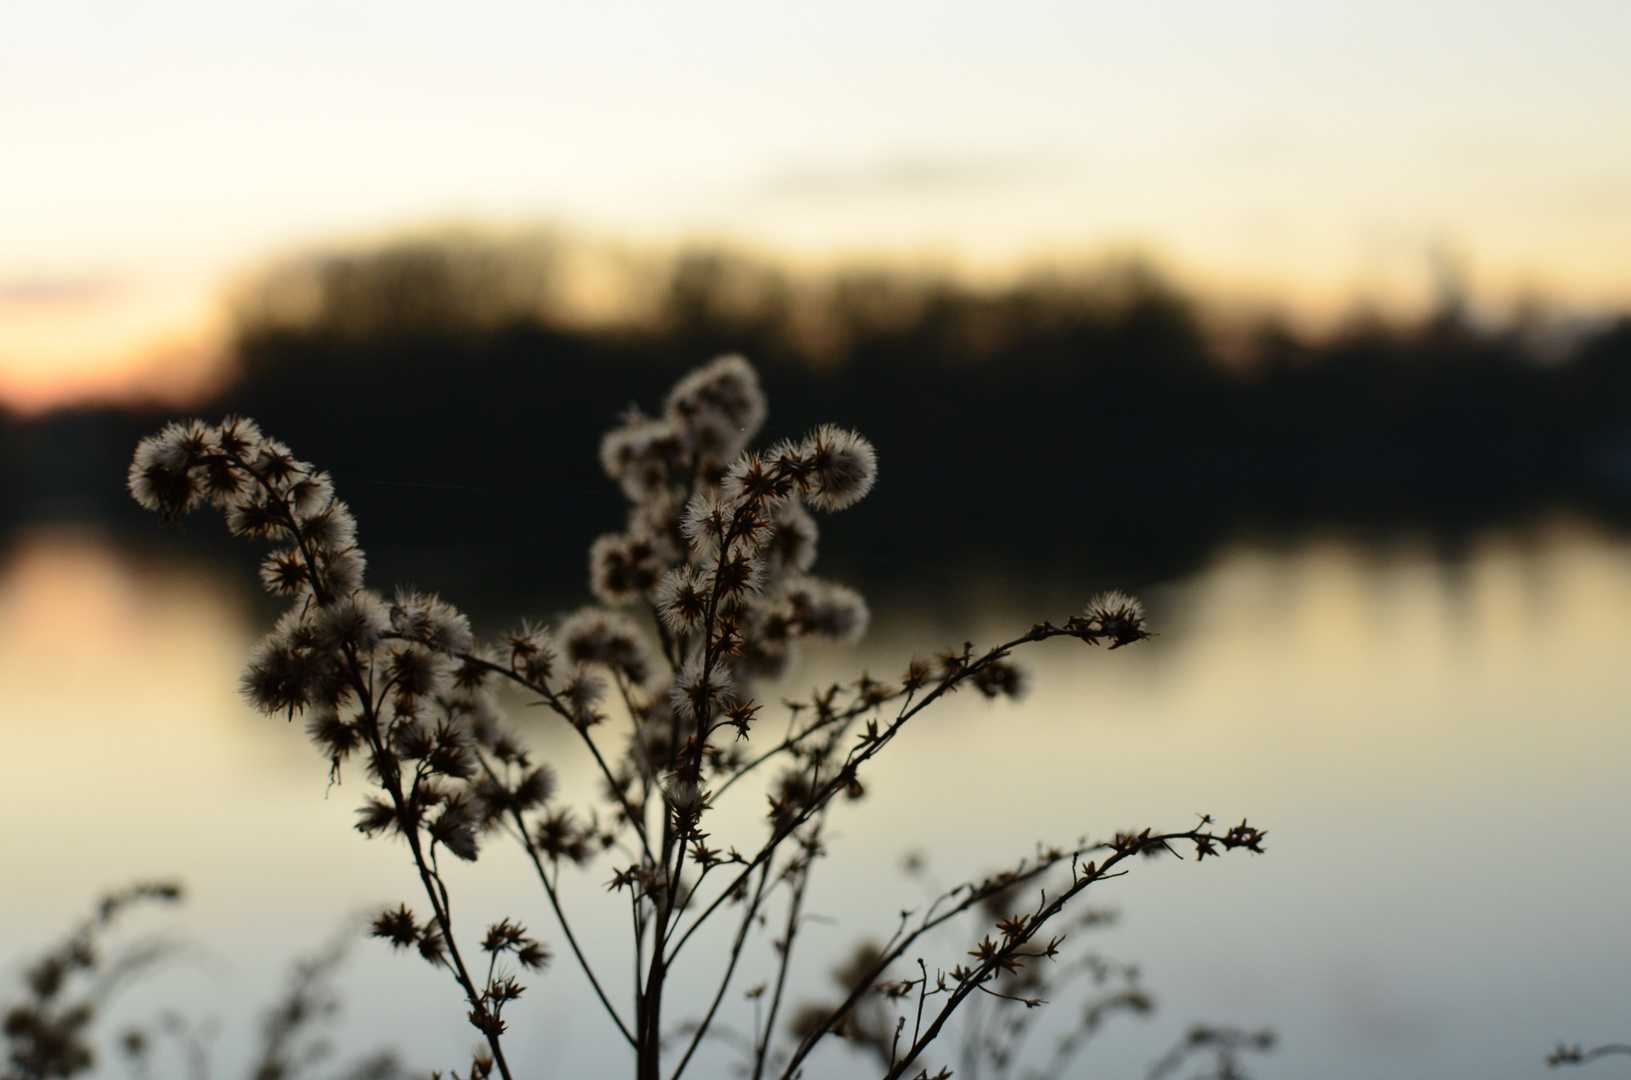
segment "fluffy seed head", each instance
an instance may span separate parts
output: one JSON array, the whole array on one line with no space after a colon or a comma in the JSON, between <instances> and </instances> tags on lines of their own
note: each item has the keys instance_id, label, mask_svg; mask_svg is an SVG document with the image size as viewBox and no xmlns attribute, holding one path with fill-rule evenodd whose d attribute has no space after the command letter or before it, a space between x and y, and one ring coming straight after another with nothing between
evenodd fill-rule
<instances>
[{"instance_id":1,"label":"fluffy seed head","mask_svg":"<svg viewBox=\"0 0 1631 1080\"><path fill-rule=\"evenodd\" d=\"M399 643L390 653L387 670L399 694L409 698L424 697L443 688L446 672L446 660L416 643ZM404 711L400 705L397 711Z\"/></svg>"},{"instance_id":2,"label":"fluffy seed head","mask_svg":"<svg viewBox=\"0 0 1631 1080\"><path fill-rule=\"evenodd\" d=\"M381 636L389 627L389 613L382 599L375 594L359 591L335 601L322 609L315 620L314 632L316 641L321 647L332 649L348 647L365 652L379 643Z\"/></svg>"},{"instance_id":3,"label":"fluffy seed head","mask_svg":"<svg viewBox=\"0 0 1631 1080\"><path fill-rule=\"evenodd\" d=\"M356 522L345 503L329 499L321 508L302 517L297 516L301 533L312 547L321 551L338 551L354 546L356 538Z\"/></svg>"},{"instance_id":4,"label":"fluffy seed head","mask_svg":"<svg viewBox=\"0 0 1631 1080\"><path fill-rule=\"evenodd\" d=\"M676 713L683 719L689 721L710 718L718 713L734 688L733 678L722 665L714 665L704 681L704 658L700 650L686 662L675 676L670 693L670 701Z\"/></svg>"},{"instance_id":5,"label":"fluffy seed head","mask_svg":"<svg viewBox=\"0 0 1631 1080\"><path fill-rule=\"evenodd\" d=\"M1113 647L1137 641L1148 637L1144 608L1140 600L1112 590L1094 597L1088 604L1087 617L1098 625L1099 632L1113 639Z\"/></svg>"},{"instance_id":6,"label":"fluffy seed head","mask_svg":"<svg viewBox=\"0 0 1631 1080\"><path fill-rule=\"evenodd\" d=\"M616 605L628 603L650 594L656 588L664 569L657 542L653 538L636 534L607 534L598 538L591 547L589 557L591 591L603 602Z\"/></svg>"},{"instance_id":7,"label":"fluffy seed head","mask_svg":"<svg viewBox=\"0 0 1631 1080\"><path fill-rule=\"evenodd\" d=\"M242 446L242 440L224 433L224 429L214 429L211 434L211 441L217 451L198 467L205 497L218 509L226 510L256 495L256 489L251 477L242 467L243 453L224 451L223 446Z\"/></svg>"},{"instance_id":8,"label":"fluffy seed head","mask_svg":"<svg viewBox=\"0 0 1631 1080\"><path fill-rule=\"evenodd\" d=\"M633 683L642 684L650 678L652 669L640 630L629 617L621 613L598 608L589 607L578 610L558 627L557 637L567 659L574 664L598 664L621 673Z\"/></svg>"},{"instance_id":9,"label":"fluffy seed head","mask_svg":"<svg viewBox=\"0 0 1631 1080\"><path fill-rule=\"evenodd\" d=\"M769 529L762 548L766 563L766 573L772 579L787 571L801 573L809 570L816 560L819 529L814 519L796 499L789 499L776 504L769 514Z\"/></svg>"},{"instance_id":10,"label":"fluffy seed head","mask_svg":"<svg viewBox=\"0 0 1631 1080\"><path fill-rule=\"evenodd\" d=\"M129 490L138 503L168 519L173 518L194 508L203 496L202 483L192 470L193 460L188 448L195 442L190 426L172 423L158 434L142 440L138 447L128 474Z\"/></svg>"},{"instance_id":11,"label":"fluffy seed head","mask_svg":"<svg viewBox=\"0 0 1631 1080\"><path fill-rule=\"evenodd\" d=\"M707 807L706 799L709 793L702 790L695 779L683 777L677 773L671 772L662 777L661 788L663 798L680 818L692 818Z\"/></svg>"},{"instance_id":12,"label":"fluffy seed head","mask_svg":"<svg viewBox=\"0 0 1631 1080\"><path fill-rule=\"evenodd\" d=\"M282 617L271 632L253 649L240 682L240 692L262 713L291 712L333 698L335 675L331 656L317 641L315 629L306 611L297 608Z\"/></svg>"},{"instance_id":13,"label":"fluffy seed head","mask_svg":"<svg viewBox=\"0 0 1631 1080\"><path fill-rule=\"evenodd\" d=\"M739 456L726 472L721 486L724 499L734 505L749 502L757 505L776 501L784 497L793 489L794 481L777 467L756 455L750 453Z\"/></svg>"},{"instance_id":14,"label":"fluffy seed head","mask_svg":"<svg viewBox=\"0 0 1631 1080\"><path fill-rule=\"evenodd\" d=\"M756 434L766 415L766 403L755 372L745 359L737 354L718 358L682 378L671 391L665 404L666 415L684 427L698 453L724 462L735 458Z\"/></svg>"},{"instance_id":15,"label":"fluffy seed head","mask_svg":"<svg viewBox=\"0 0 1631 1080\"><path fill-rule=\"evenodd\" d=\"M805 441L798 454L808 465L808 503L817 510L836 511L854 504L872 489L877 475L876 453L870 442L856 433L831 425L824 425Z\"/></svg>"},{"instance_id":16,"label":"fluffy seed head","mask_svg":"<svg viewBox=\"0 0 1631 1080\"><path fill-rule=\"evenodd\" d=\"M521 630L510 635L507 642L513 669L529 682L540 684L547 682L553 671L556 658L556 648L554 640L547 630L524 623Z\"/></svg>"},{"instance_id":17,"label":"fluffy seed head","mask_svg":"<svg viewBox=\"0 0 1631 1080\"><path fill-rule=\"evenodd\" d=\"M259 497L241 500L228 509L226 516L227 527L234 535L252 538L268 535L287 535L287 531L279 514L273 506Z\"/></svg>"},{"instance_id":18,"label":"fluffy seed head","mask_svg":"<svg viewBox=\"0 0 1631 1080\"><path fill-rule=\"evenodd\" d=\"M423 644L432 651L450 656L468 653L474 648L474 640L467 617L450 604L433 595L426 595L410 589L399 589L389 609L390 626L405 637Z\"/></svg>"},{"instance_id":19,"label":"fluffy seed head","mask_svg":"<svg viewBox=\"0 0 1631 1080\"><path fill-rule=\"evenodd\" d=\"M286 445L274 439L264 439L256 445L253 459L249 463L249 469L270 486L281 490L297 476L311 471L311 466L296 460Z\"/></svg>"},{"instance_id":20,"label":"fluffy seed head","mask_svg":"<svg viewBox=\"0 0 1631 1080\"><path fill-rule=\"evenodd\" d=\"M607 475L617 480L631 500L642 502L666 490L672 478L683 475L687 464L686 438L682 427L671 419L651 420L634 413L623 425L607 433L600 447L600 460Z\"/></svg>"},{"instance_id":21,"label":"fluffy seed head","mask_svg":"<svg viewBox=\"0 0 1631 1080\"><path fill-rule=\"evenodd\" d=\"M303 521L325 510L333 499L333 485L328 473L320 473L300 475L290 482L287 489L287 499L297 519Z\"/></svg>"},{"instance_id":22,"label":"fluffy seed head","mask_svg":"<svg viewBox=\"0 0 1631 1080\"><path fill-rule=\"evenodd\" d=\"M304 593L309 589L310 575L307 566L297 550L290 548L275 551L263 562L260 572L260 578L264 588L269 592L280 595L292 595Z\"/></svg>"},{"instance_id":23,"label":"fluffy seed head","mask_svg":"<svg viewBox=\"0 0 1631 1080\"><path fill-rule=\"evenodd\" d=\"M801 578L783 587L782 605L790 622L806 635L823 636L850 643L860 640L869 622L869 611L864 599L858 592L845 586L812 578Z\"/></svg>"},{"instance_id":24,"label":"fluffy seed head","mask_svg":"<svg viewBox=\"0 0 1631 1080\"><path fill-rule=\"evenodd\" d=\"M427 831L433 839L463 861L475 861L478 854L477 832L480 822L479 811L468 796L461 793L450 797L435 821L427 825Z\"/></svg>"},{"instance_id":25,"label":"fluffy seed head","mask_svg":"<svg viewBox=\"0 0 1631 1080\"><path fill-rule=\"evenodd\" d=\"M450 604L433 596L429 604L428 616L424 639L427 646L434 651L451 656L467 653L473 648L474 640L468 618Z\"/></svg>"},{"instance_id":26,"label":"fluffy seed head","mask_svg":"<svg viewBox=\"0 0 1631 1080\"><path fill-rule=\"evenodd\" d=\"M691 545L694 552L701 554L714 550L720 543L732 520L732 508L717 495L709 492L698 492L689 500L681 526L681 531Z\"/></svg>"},{"instance_id":27,"label":"fluffy seed head","mask_svg":"<svg viewBox=\"0 0 1631 1080\"><path fill-rule=\"evenodd\" d=\"M710 594L705 579L693 568L683 567L670 570L658 587L655 597L657 612L671 632L679 634L695 629L705 615Z\"/></svg>"},{"instance_id":28,"label":"fluffy seed head","mask_svg":"<svg viewBox=\"0 0 1631 1080\"><path fill-rule=\"evenodd\" d=\"M721 606L728 606L733 609L742 605L747 599L761 590L765 578L764 561L761 556L733 544L732 550L722 559L710 559L707 580L711 590L719 596Z\"/></svg>"},{"instance_id":29,"label":"fluffy seed head","mask_svg":"<svg viewBox=\"0 0 1631 1080\"><path fill-rule=\"evenodd\" d=\"M311 711L307 719L306 728L308 736L321 751L336 761L342 760L360 745L361 736L356 727L342 719L336 710L328 706L319 706Z\"/></svg>"},{"instance_id":30,"label":"fluffy seed head","mask_svg":"<svg viewBox=\"0 0 1631 1080\"><path fill-rule=\"evenodd\" d=\"M517 809L525 811L547 803L553 796L557 786L556 774L552 768L547 765L541 765L526 773L511 793Z\"/></svg>"},{"instance_id":31,"label":"fluffy seed head","mask_svg":"<svg viewBox=\"0 0 1631 1080\"><path fill-rule=\"evenodd\" d=\"M363 553L354 546L328 555L322 560L328 586L332 595L337 596L349 595L362 587L366 562Z\"/></svg>"},{"instance_id":32,"label":"fluffy seed head","mask_svg":"<svg viewBox=\"0 0 1631 1080\"><path fill-rule=\"evenodd\" d=\"M216 443L221 453L240 460L246 460L252 457L263 437L257 424L251 419L233 416L229 416L221 422L216 434Z\"/></svg>"},{"instance_id":33,"label":"fluffy seed head","mask_svg":"<svg viewBox=\"0 0 1631 1080\"><path fill-rule=\"evenodd\" d=\"M599 722L602 718L597 711L608 689L604 680L579 667L561 689L560 694L570 713L572 721L580 727L587 727Z\"/></svg>"}]
</instances>

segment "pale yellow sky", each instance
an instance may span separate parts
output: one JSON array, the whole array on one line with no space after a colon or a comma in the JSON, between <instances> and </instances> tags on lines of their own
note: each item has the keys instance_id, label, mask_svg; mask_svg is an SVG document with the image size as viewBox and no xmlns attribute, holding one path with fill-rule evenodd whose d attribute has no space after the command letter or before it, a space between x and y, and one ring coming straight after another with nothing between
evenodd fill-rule
<instances>
[{"instance_id":1,"label":"pale yellow sky","mask_svg":"<svg viewBox=\"0 0 1631 1080\"><path fill-rule=\"evenodd\" d=\"M1480 294L1498 302L1531 292L1576 309L1631 307L1631 4L1599 0L1546 3L1240 0L938 2L520 4L63 2L0 13L0 398L25 405L163 382L165 371L207 358L220 326L219 297L232 280L282 252L453 219L499 227L543 221L640 244L720 238L818 261L853 255L932 259L974 272L1130 249L1154 256L1188 284L1218 297L1270 300L1315 317L1361 302L1408 310L1428 296L1434 252L1453 254Z\"/></svg>"}]
</instances>

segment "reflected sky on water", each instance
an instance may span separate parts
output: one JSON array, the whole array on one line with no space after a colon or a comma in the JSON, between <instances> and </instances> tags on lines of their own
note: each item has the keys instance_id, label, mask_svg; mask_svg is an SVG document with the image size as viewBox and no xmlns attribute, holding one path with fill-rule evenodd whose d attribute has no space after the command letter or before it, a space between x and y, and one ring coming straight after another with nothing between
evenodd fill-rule
<instances>
[{"instance_id":1,"label":"reflected sky on water","mask_svg":"<svg viewBox=\"0 0 1631 1080\"><path fill-rule=\"evenodd\" d=\"M807 989L859 934L884 934L921 893L899 870L906 851L924 852L931 876L946 883L1004 864L1036 844L1145 824L1183 828L1200 810L1269 829L1269 855L1194 864L1143 863L1099 897L1124 915L1095 945L1140 964L1160 1006L1153 1019L1115 1023L1081 1061L1081 1075L1136 1077L1192 1020L1274 1026L1283 1044L1252 1070L1260 1077L1539 1077L1551 1042L1631 1038L1631 944L1623 922L1631 892L1625 764L1631 757L1631 547L1564 526L1489 539L1448 565L1409 547L1361 550L1334 540L1273 551L1246 545L1220 552L1207 570L1150 595L1158 639L1115 655L1055 641L1031 654L1032 694L1016 707L961 697L920 718L868 778L869 798L836 816L834 849L813 892ZM250 583L212 564L137 557L90 531L53 528L19 536L0 566L0 846L0 958L8 977L106 887L137 877L180 876L192 894L181 918L146 920L198 943L190 959L123 1000L124 1015L149 1016L169 1003L221 1017L217 1076L238 1076L258 1009L278 987L285 960L322 942L349 913L414 895L404 852L350 830L360 784L329 789L326 765L285 722L255 716L234 694L238 666L257 632ZM390 1042L418 1067L457 1066L471 1039L452 991L423 965L366 942L348 971L344 1040L359 1052ZM560 962L516 1012L511 1058L535 1063L527 1075L571 1077L613 1060L580 979ZM995 641L1056 610L1001 596L963 625L886 609L861 659L881 675L945 643ZM560 944L516 854L501 847L453 880L465 923L512 913ZM627 916L605 905L600 867L567 897L591 941L620 941ZM582 763L556 731L529 728L570 791L587 786ZM785 690L788 694L854 670L851 652L811 654ZM726 814L721 828L748 828L759 804ZM815 1075L843 1075L851 1061L835 1053Z\"/></svg>"}]
</instances>

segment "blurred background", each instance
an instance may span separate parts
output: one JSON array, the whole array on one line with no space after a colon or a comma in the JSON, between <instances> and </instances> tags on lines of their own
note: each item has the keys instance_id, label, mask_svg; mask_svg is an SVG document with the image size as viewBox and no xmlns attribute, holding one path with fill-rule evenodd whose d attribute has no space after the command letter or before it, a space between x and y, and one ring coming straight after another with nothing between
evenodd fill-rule
<instances>
[{"instance_id":1,"label":"blurred background","mask_svg":"<svg viewBox=\"0 0 1631 1080\"><path fill-rule=\"evenodd\" d=\"M1012 708L958 701L878 774L832 857L818 910L837 921L811 953L810 992L856 934L886 932L916 889L899 864L914 851L945 881L1003 864L1035 843L1212 813L1270 829L1270 855L1200 868L1158 862L1106 891L1123 916L1101 948L1140 963L1159 1010L1107 1030L1079 1074L1138 1078L1192 1020L1276 1028L1282 1039L1256 1076L1538 1077L1552 1042L1631 1038L1626 710L1631 687L1631 9L1614 3L916 3L527 5L83 3L9 7L0 17L0 842L0 959L8 979L103 888L155 874L184 878L192 899L172 926L201 956L121 1001L132 1018L175 1004L219 1021L215 1074L238 1075L284 965L356 911L412 894L405 856L348 829L354 796L287 725L254 716L233 694L241 658L277 611L254 587L257 554L205 519L164 530L123 492L134 442L173 416L244 413L333 473L360 520L373 585L438 589L491 632L582 604L587 543L622 523L622 498L597 467L598 435L634 402L653 410L677 375L723 351L757 363L772 406L767 441L837 421L876 442L882 478L871 498L824 524L820 570L868 593L875 627L860 649L816 654L788 678L789 695L837 674L1067 616L1105 587L1143 594L1160 637L1123 654L1039 653L1031 698ZM458 1066L470 1040L459 1007L429 970L365 944L347 969L342 1042L360 1052L387 1044L422 1069ZM538 1077L621 1068L578 978L563 964L531 992L518 1052ZM519 867L482 865L470 909L548 923ZM535 732L570 781L571 747ZM970 783L994 793L977 807L947 795ZM575 893L589 920L601 882Z\"/></svg>"}]
</instances>

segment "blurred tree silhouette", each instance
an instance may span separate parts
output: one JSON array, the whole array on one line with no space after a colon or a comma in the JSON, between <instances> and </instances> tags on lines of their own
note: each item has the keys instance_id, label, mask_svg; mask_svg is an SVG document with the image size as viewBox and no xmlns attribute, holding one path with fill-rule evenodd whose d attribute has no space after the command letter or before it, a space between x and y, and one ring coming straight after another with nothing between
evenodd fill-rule
<instances>
[{"instance_id":1,"label":"blurred tree silhouette","mask_svg":"<svg viewBox=\"0 0 1631 1080\"><path fill-rule=\"evenodd\" d=\"M975 568L1088 585L1113 580L1139 585L1190 571L1230 535L1276 537L1337 528L1359 538L1425 534L1450 551L1475 532L1568 513L1622 528L1631 504L1631 319L1579 337L1561 359L1538 360L1527 326L1477 330L1453 307L1419 327L1360 322L1317 344L1265 323L1225 351L1208 334L1194 302L1136 263L1035 277L988 291L930 275L860 270L802 276L741 255L701 251L631 268L593 311L571 295L570 252L546 236L492 243L463 236L296 263L243 299L237 347L241 376L208 410L250 413L348 476L383 572L460 590L477 613L514 614L481 580L472 534L489 554L546 565L571 557L617 514L588 447L630 401L652 398L687 368L724 351L756 356L767 393L780 404L772 437L827 419L877 433L893 480L832 532L828 557L849 577L873 587ZM113 517L128 514L103 462L155 420L103 411L0 426L0 459L14 516L80 507ZM978 479L980 513L972 514L937 481L949 460Z\"/></svg>"}]
</instances>

